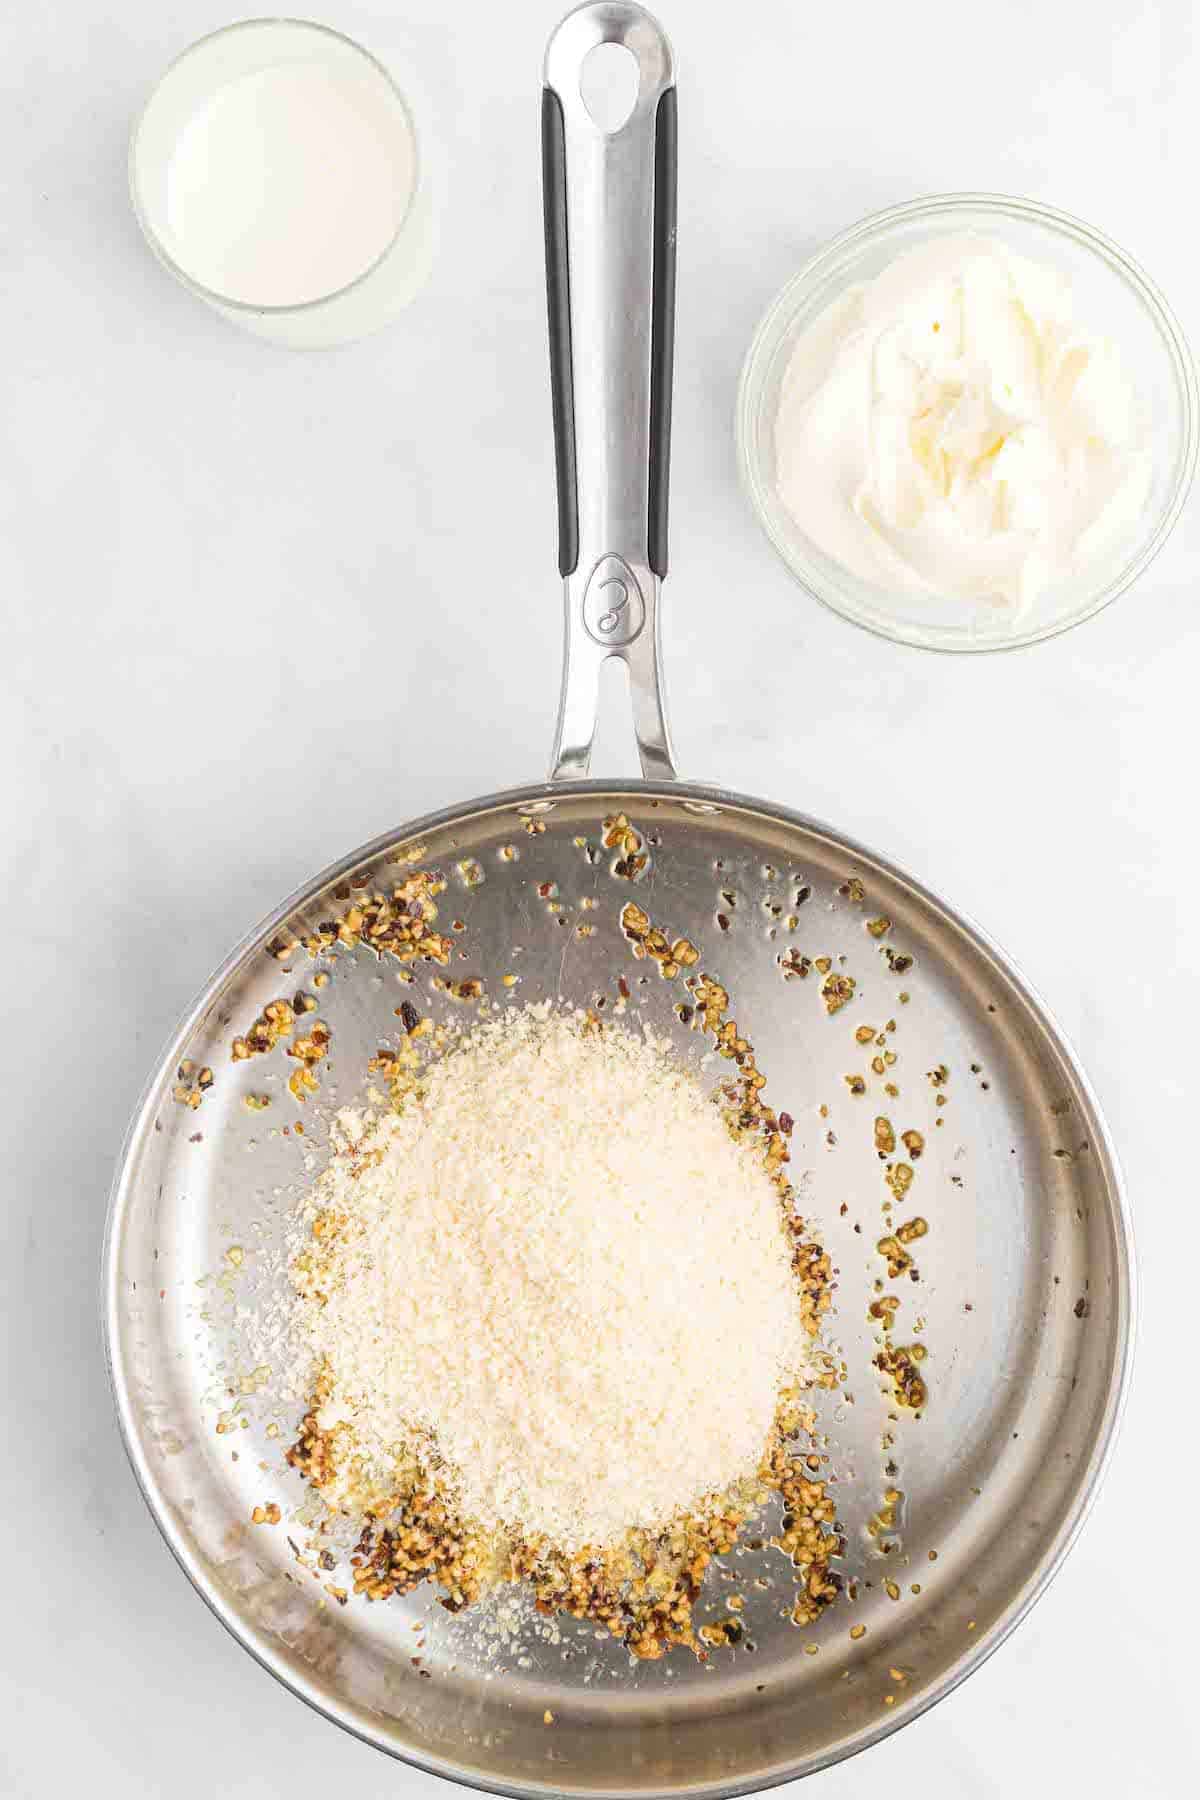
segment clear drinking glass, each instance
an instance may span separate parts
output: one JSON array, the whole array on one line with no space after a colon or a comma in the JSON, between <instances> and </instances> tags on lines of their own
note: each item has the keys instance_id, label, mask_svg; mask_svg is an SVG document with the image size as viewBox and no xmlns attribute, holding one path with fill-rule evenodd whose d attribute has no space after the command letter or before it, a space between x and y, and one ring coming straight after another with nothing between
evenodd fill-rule
<instances>
[{"instance_id":1,"label":"clear drinking glass","mask_svg":"<svg viewBox=\"0 0 1200 1800\"><path fill-rule=\"evenodd\" d=\"M389 52L386 63L344 35L313 22L264 18L236 23L196 42L170 65L151 95L133 130L130 149L130 184L134 209L151 249L182 284L235 323L260 336L291 347L324 347L355 339L382 327L408 304L428 276L434 248L428 121L423 107L419 129L412 77ZM396 172L395 229L366 266L328 292L308 293L293 302L263 304L207 284L188 264L188 245L181 239L172 216L171 167L186 128L231 85L267 71L300 64L314 65L339 84L339 92L360 96L379 140L393 156Z\"/></svg>"},{"instance_id":2,"label":"clear drinking glass","mask_svg":"<svg viewBox=\"0 0 1200 1800\"><path fill-rule=\"evenodd\" d=\"M1051 636L1094 615L1132 585L1160 550L1182 510L1195 472L1200 408L1195 370L1181 327L1161 293L1133 260L1104 234L1068 215L1031 200L984 194L952 194L913 201L866 218L824 247L780 292L759 325L743 367L736 411L737 455L742 478L760 522L782 561L806 591L847 619L895 640L927 648L967 652L1015 648ZM1053 585L1025 612L979 600L889 589L865 581L832 560L802 532L776 488L774 430L781 386L797 337L852 285L872 279L899 255L932 237L966 231L1000 238L1019 254L1069 275L1082 322L1116 344L1143 400L1149 419L1153 465L1151 489L1135 534L1072 579Z\"/></svg>"}]
</instances>

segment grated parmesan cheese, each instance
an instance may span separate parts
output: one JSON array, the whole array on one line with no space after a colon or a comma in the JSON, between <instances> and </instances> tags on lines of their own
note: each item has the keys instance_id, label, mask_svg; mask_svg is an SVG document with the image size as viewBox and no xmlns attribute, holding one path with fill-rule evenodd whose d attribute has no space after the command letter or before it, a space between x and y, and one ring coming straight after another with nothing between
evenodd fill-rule
<instances>
[{"instance_id":1,"label":"grated parmesan cheese","mask_svg":"<svg viewBox=\"0 0 1200 1800\"><path fill-rule=\"evenodd\" d=\"M310 1197L310 1212L342 1219L319 1284L302 1257L297 1323L304 1343L333 1379L319 1424L348 1426L364 1476L383 1483L402 1455L437 1453L462 1513L486 1529L542 1536L567 1550L610 1543L632 1526L654 1529L754 1475L769 1438L780 1390L804 1367L807 1351L779 1194L755 1145L734 1142L719 1111L662 1042L535 1006L484 1024L430 1068L399 1111L380 1116L339 1113L332 1157Z\"/></svg>"}]
</instances>

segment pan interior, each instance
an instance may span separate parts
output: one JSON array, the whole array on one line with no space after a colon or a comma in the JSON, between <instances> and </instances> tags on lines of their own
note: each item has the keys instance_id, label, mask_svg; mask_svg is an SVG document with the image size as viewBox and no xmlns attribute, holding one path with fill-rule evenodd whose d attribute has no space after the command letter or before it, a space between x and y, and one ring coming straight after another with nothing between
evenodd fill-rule
<instances>
[{"instance_id":1,"label":"pan interior","mask_svg":"<svg viewBox=\"0 0 1200 1800\"><path fill-rule=\"evenodd\" d=\"M446 875L441 917L463 922L452 966L416 964L412 987L366 949L272 957L278 920L234 957L173 1045L133 1132L115 1203L108 1270L111 1348L122 1419L139 1475L164 1530L198 1586L254 1654L312 1703L382 1747L466 1780L513 1791L649 1792L751 1789L851 1752L919 1711L986 1653L1037 1589L1077 1523L1107 1441L1127 1349L1129 1278L1117 1183L1101 1121L1054 1032L1000 960L932 898L890 868L815 826L714 793L574 785L545 798L505 796L372 847L303 892L284 919L298 937L418 865ZM848 1370L841 1390L815 1396L845 1543L843 1597L810 1629L789 1622L790 1568L777 1550L739 1551L708 1585L698 1618L723 1616L730 1592L745 1596L745 1640L701 1665L684 1652L644 1664L582 1622L497 1642L467 1613L451 1618L427 1589L388 1604L336 1603L320 1579L296 1561L307 1489L283 1464L270 1406L239 1389L245 1370L232 1320L257 1291L255 1271L321 1156L331 1112L364 1097L367 1058L398 1036L400 1002L461 1024L470 1013L432 982L477 977L495 1005L549 998L614 1005L621 976L631 990L625 1024L649 1020L695 1061L711 1046L676 1016L687 990L632 954L618 917L629 899L699 948L768 1078L767 1100L795 1117L791 1173L839 1274L828 1341ZM288 1094L284 1051L234 1064L229 1047L273 999L315 990L333 1042L320 1093L302 1110ZM919 1213L929 1232L914 1248L920 1279L891 1281L877 1248L887 1190L873 1132L878 1114L926 1140L898 1220ZM902 1301L895 1341L925 1346L929 1400L920 1418L898 1410L875 1366L880 1327L867 1315L880 1283ZM606 817L627 815L650 859L635 883L612 869L621 851L601 848ZM820 993L819 956L855 980L853 999L831 1016ZM215 1074L196 1111L172 1098L183 1059ZM883 1076L855 1028L895 1020ZM869 1528L888 1488L902 1492L886 1554ZM284 1515L278 1528L253 1526L252 1509L274 1499ZM415 1622L424 1622L420 1668L412 1663ZM267 1093L271 1107L254 1113L244 1097Z\"/></svg>"}]
</instances>

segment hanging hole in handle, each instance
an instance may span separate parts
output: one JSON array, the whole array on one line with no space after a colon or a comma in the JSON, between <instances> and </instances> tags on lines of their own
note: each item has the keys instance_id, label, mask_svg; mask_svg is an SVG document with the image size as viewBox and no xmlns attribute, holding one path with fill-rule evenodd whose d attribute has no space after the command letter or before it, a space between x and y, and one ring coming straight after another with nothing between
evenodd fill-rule
<instances>
[{"instance_id":1,"label":"hanging hole in handle","mask_svg":"<svg viewBox=\"0 0 1200 1800\"><path fill-rule=\"evenodd\" d=\"M640 68L637 58L623 43L606 42L594 46L584 58L580 73L580 93L587 111L598 128L607 135L613 135L626 124L636 105L640 83Z\"/></svg>"}]
</instances>

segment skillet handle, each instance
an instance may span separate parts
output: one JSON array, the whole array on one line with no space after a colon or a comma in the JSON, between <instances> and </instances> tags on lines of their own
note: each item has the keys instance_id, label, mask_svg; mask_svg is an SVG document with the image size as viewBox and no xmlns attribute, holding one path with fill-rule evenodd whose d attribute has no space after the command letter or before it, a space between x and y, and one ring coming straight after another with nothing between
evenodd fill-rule
<instances>
[{"instance_id":1,"label":"skillet handle","mask_svg":"<svg viewBox=\"0 0 1200 1800\"><path fill-rule=\"evenodd\" d=\"M562 688L551 779L586 776L594 734L600 665L612 656L627 663L642 772L648 780L676 778L660 670L659 599L667 564L667 518L675 288L676 182L676 98L672 50L659 24L634 0L592 0L564 18L547 45L542 110L543 198L559 527L559 568L564 581L566 628ZM615 130L596 123L581 87L589 54L600 45L622 45L632 56L637 85L632 109Z\"/></svg>"}]
</instances>

